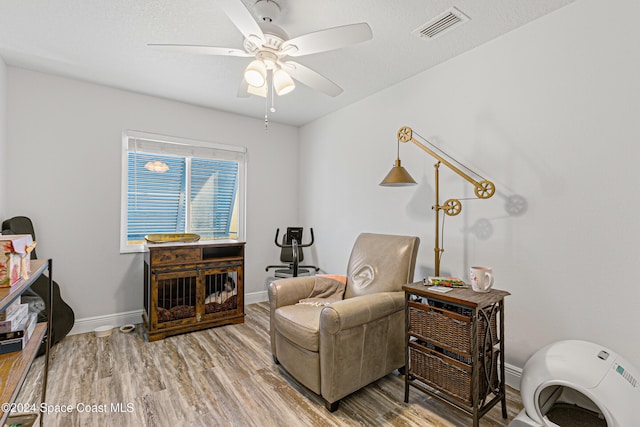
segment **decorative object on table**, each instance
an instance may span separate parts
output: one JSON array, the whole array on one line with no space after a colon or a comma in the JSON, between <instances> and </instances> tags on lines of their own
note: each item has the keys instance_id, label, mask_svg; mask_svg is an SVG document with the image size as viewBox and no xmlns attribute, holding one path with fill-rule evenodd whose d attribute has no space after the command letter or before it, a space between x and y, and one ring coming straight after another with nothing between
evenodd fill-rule
<instances>
[{"instance_id":1,"label":"decorative object on table","mask_svg":"<svg viewBox=\"0 0 640 427\"><path fill-rule=\"evenodd\" d=\"M458 278L454 277L430 276L427 283L431 285L446 287L465 287L466 285L464 281Z\"/></svg>"},{"instance_id":2,"label":"decorative object on table","mask_svg":"<svg viewBox=\"0 0 640 427\"><path fill-rule=\"evenodd\" d=\"M436 285L430 288L431 291L442 293L447 293L453 290L455 288L451 287L447 287Z\"/></svg>"},{"instance_id":3,"label":"decorative object on table","mask_svg":"<svg viewBox=\"0 0 640 427\"><path fill-rule=\"evenodd\" d=\"M150 234L145 236L145 240L150 243L160 244L163 243L188 242L195 242L200 240L200 236L198 234L188 233L162 233L160 234Z\"/></svg>"},{"instance_id":4,"label":"decorative object on table","mask_svg":"<svg viewBox=\"0 0 640 427\"><path fill-rule=\"evenodd\" d=\"M454 216L459 214L463 208L459 199L447 199L442 206L439 201L439 168L441 163L449 168L460 176L474 185L474 192L477 198L482 199L486 199L492 197L495 192L495 185L490 181L485 179L465 166L461 164L424 138L416 134L425 142L480 179L476 180L458 168L422 143L413 138L413 130L406 126L399 129L397 133L398 147L397 158L392 169L379 185L394 187L412 185L417 183L401 164L399 153L400 142L406 142L410 141L423 150L438 160L434 165L435 173L435 205L432 207L435 212L435 245L434 249L435 265L435 274L437 277L440 273L440 262L442 254L444 250L440 241L440 232L439 213L441 209L448 216Z\"/></svg>"},{"instance_id":5,"label":"decorative object on table","mask_svg":"<svg viewBox=\"0 0 640 427\"><path fill-rule=\"evenodd\" d=\"M494 280L493 273L491 268L485 267L475 266L470 268L470 277L471 285L472 289L476 292L489 292L493 284Z\"/></svg>"},{"instance_id":6,"label":"decorative object on table","mask_svg":"<svg viewBox=\"0 0 640 427\"><path fill-rule=\"evenodd\" d=\"M0 236L0 287L10 287L16 283L21 279L26 280L30 273L30 255L35 247L36 243L29 234L15 234L13 235L4 235Z\"/></svg>"}]
</instances>

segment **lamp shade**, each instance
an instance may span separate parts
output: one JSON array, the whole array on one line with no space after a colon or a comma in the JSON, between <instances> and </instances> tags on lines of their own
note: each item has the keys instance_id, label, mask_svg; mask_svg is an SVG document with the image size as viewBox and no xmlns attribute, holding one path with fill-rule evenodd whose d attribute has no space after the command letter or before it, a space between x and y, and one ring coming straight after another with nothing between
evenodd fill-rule
<instances>
[{"instance_id":1,"label":"lamp shade","mask_svg":"<svg viewBox=\"0 0 640 427\"><path fill-rule=\"evenodd\" d=\"M249 64L245 70L244 75L245 80L250 86L259 87L265 85L267 74L267 70L265 65L262 61L258 60L254 60Z\"/></svg>"},{"instance_id":2,"label":"lamp shade","mask_svg":"<svg viewBox=\"0 0 640 427\"><path fill-rule=\"evenodd\" d=\"M416 182L401 164L399 157L395 162L394 166L391 170L379 184L381 186L388 186L392 187L407 186L416 184Z\"/></svg>"},{"instance_id":3,"label":"lamp shade","mask_svg":"<svg viewBox=\"0 0 640 427\"><path fill-rule=\"evenodd\" d=\"M276 93L280 96L285 95L291 92L295 88L295 84L292 79L287 72L281 69L275 71L273 78L273 82Z\"/></svg>"},{"instance_id":4,"label":"lamp shade","mask_svg":"<svg viewBox=\"0 0 640 427\"><path fill-rule=\"evenodd\" d=\"M268 93L268 90L266 82L264 85L260 87L256 87L251 85L248 85L247 90L248 93L266 98Z\"/></svg>"}]
</instances>

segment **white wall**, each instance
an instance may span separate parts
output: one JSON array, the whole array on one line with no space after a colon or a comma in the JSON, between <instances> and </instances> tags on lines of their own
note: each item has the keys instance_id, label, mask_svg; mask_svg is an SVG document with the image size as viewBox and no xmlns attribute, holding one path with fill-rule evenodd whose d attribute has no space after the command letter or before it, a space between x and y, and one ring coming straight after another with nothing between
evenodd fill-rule
<instances>
[{"instance_id":1,"label":"white wall","mask_svg":"<svg viewBox=\"0 0 640 427\"><path fill-rule=\"evenodd\" d=\"M0 218L4 218L4 214L6 209L7 168L8 162L6 153L7 151L7 143L6 139L7 135L6 116L7 79L6 73L7 67L0 56Z\"/></svg>"},{"instance_id":2,"label":"white wall","mask_svg":"<svg viewBox=\"0 0 640 427\"><path fill-rule=\"evenodd\" d=\"M266 133L262 121L21 69L8 67L8 172L8 205L4 213L5 218L21 214L32 218L38 239L38 254L40 258L52 257L54 261L54 278L62 286L62 297L74 309L77 320L142 309L142 254L119 254L121 162L122 130L130 129L191 139L241 145L248 147L247 210L245 293L249 295L265 291L265 266L275 261L280 253L273 244L275 228L297 221L296 171L280 166L296 164L298 129L271 122Z\"/></svg>"},{"instance_id":3,"label":"white wall","mask_svg":"<svg viewBox=\"0 0 640 427\"><path fill-rule=\"evenodd\" d=\"M413 145L402 144L401 159L420 185L406 188L387 188L377 186L395 160L397 128L407 125L495 183L498 191L492 199L463 201L463 214L446 219L442 273L467 277L468 266L478 264L494 267L497 287L512 292L506 301L507 363L521 368L530 355L545 344L564 339L586 339L612 348L640 367L640 341L637 334L640 293L636 278L639 254L640 223L637 219L640 146L640 79L639 25L640 2L629 0L610 2L580 0L517 30L377 94L301 128L301 220L317 229L317 260L327 271L344 272L351 245L357 234L364 231L419 235L422 240L416 279L432 273L434 240L433 197L433 159ZM472 186L443 167L441 175L441 199L473 196ZM509 216L504 203L514 194L523 198L527 208L520 216ZM477 234L483 224L493 229L489 238L482 240ZM615 8L616 24L602 24Z\"/></svg>"}]
</instances>

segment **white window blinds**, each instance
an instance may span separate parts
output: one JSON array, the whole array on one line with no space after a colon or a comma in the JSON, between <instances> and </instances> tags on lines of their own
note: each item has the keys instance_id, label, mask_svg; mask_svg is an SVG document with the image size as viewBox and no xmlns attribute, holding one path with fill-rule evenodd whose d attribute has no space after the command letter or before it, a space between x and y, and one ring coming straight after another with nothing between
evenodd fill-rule
<instances>
[{"instance_id":1,"label":"white window blinds","mask_svg":"<svg viewBox=\"0 0 640 427\"><path fill-rule=\"evenodd\" d=\"M172 138L142 137L138 134L126 133L124 143L126 162L126 205L123 209L121 251L126 252L141 250L145 235L157 233L197 233L204 239L244 239L244 179L246 164L246 155L244 147L210 144Z\"/></svg>"}]
</instances>

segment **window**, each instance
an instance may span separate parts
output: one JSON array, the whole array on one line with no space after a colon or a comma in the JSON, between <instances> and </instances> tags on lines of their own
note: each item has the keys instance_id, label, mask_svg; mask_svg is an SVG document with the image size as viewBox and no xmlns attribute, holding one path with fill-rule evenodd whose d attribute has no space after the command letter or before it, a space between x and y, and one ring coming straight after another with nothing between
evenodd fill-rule
<instances>
[{"instance_id":1,"label":"window","mask_svg":"<svg viewBox=\"0 0 640 427\"><path fill-rule=\"evenodd\" d=\"M155 135L132 131L126 131L123 137L123 166L121 222L121 252L137 252L143 250L144 235L156 233L197 233L204 239L235 239L244 240L244 205L246 158L246 149L242 147L209 143Z\"/></svg>"}]
</instances>

